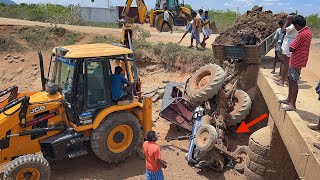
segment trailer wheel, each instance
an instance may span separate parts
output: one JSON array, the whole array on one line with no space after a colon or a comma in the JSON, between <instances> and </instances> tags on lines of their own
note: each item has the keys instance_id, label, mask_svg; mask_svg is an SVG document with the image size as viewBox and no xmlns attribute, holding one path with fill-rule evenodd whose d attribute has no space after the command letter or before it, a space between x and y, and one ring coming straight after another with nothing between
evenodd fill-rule
<instances>
[{"instance_id":1,"label":"trailer wheel","mask_svg":"<svg viewBox=\"0 0 320 180\"><path fill-rule=\"evenodd\" d=\"M91 147L96 156L102 160L110 163L114 162L116 163L120 161L124 161L126 157L130 156L135 149L139 141L140 132L141 130L139 122L137 118L132 114L128 112L121 111L121 112L112 113L105 118L102 122L97 129L93 130L91 140Z\"/></svg>"},{"instance_id":2,"label":"trailer wheel","mask_svg":"<svg viewBox=\"0 0 320 180\"><path fill-rule=\"evenodd\" d=\"M201 125L197 133L195 138L196 142L196 145L199 150L207 152L211 150L214 146L217 140L217 133L215 128L211 125Z\"/></svg>"},{"instance_id":3,"label":"trailer wheel","mask_svg":"<svg viewBox=\"0 0 320 180\"><path fill-rule=\"evenodd\" d=\"M271 164L272 162L268 157L262 156L257 154L253 152L249 149L248 150L248 156L252 162L254 162L264 166L267 166Z\"/></svg>"},{"instance_id":4,"label":"trailer wheel","mask_svg":"<svg viewBox=\"0 0 320 180\"><path fill-rule=\"evenodd\" d=\"M248 146L239 146L234 152L234 153L237 157L237 162L235 166L235 169L239 171L239 172L243 172L248 159L248 150L249 150Z\"/></svg>"},{"instance_id":5,"label":"trailer wheel","mask_svg":"<svg viewBox=\"0 0 320 180\"><path fill-rule=\"evenodd\" d=\"M202 67L193 74L188 83L186 89L186 93L189 97L191 103L195 105L201 104L202 103L210 99L217 94L220 89L221 89L224 82L224 78L225 74L223 69L219 66L215 64L209 64Z\"/></svg>"},{"instance_id":6,"label":"trailer wheel","mask_svg":"<svg viewBox=\"0 0 320 180\"><path fill-rule=\"evenodd\" d=\"M158 14L155 19L154 24L154 25L158 31L161 31L161 27L164 19L164 13L160 13L162 14ZM163 27L162 32L169 32L170 30L169 26L166 23ZM173 19L170 15L169 18L169 23L172 29L174 27L173 24Z\"/></svg>"},{"instance_id":7,"label":"trailer wheel","mask_svg":"<svg viewBox=\"0 0 320 180\"><path fill-rule=\"evenodd\" d=\"M266 126L266 127L260 129L252 134L249 138L249 149L254 153L261 156L266 157L264 158L270 157L269 154L270 153L271 137L270 126Z\"/></svg>"},{"instance_id":8,"label":"trailer wheel","mask_svg":"<svg viewBox=\"0 0 320 180\"><path fill-rule=\"evenodd\" d=\"M264 176L259 175L253 172L249 169L248 168L246 165L244 168L244 174L247 180L263 180L265 179Z\"/></svg>"},{"instance_id":9,"label":"trailer wheel","mask_svg":"<svg viewBox=\"0 0 320 180\"><path fill-rule=\"evenodd\" d=\"M234 106L232 111L227 114L225 120L225 124L228 126L232 126L237 124L244 120L249 113L251 108L251 104L252 104L250 96L245 92L241 90L236 90L234 94L233 102Z\"/></svg>"},{"instance_id":10,"label":"trailer wheel","mask_svg":"<svg viewBox=\"0 0 320 180\"><path fill-rule=\"evenodd\" d=\"M4 180L26 179L35 180L49 180L50 178L50 166L48 162L45 158L36 155L30 154L28 155L21 156L15 159L8 164L5 170L3 177Z\"/></svg>"}]
</instances>

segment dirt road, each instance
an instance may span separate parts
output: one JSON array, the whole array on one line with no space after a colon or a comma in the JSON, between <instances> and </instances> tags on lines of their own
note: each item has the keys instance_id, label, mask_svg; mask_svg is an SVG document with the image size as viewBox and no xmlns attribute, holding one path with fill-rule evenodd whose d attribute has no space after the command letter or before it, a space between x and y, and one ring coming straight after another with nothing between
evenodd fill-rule
<instances>
[{"instance_id":1,"label":"dirt road","mask_svg":"<svg viewBox=\"0 0 320 180\"><path fill-rule=\"evenodd\" d=\"M117 164L109 164L100 160L91 153L87 156L75 159L60 161L52 163L52 179L83 179L87 180L92 179L145 179L144 174L145 172L144 161L134 155L124 162ZM153 109L154 130L159 133L159 143L162 148L163 157L168 163L168 168L164 172L166 179L230 179L243 179L243 176L232 170L227 170L222 174L216 173L209 169L199 170L188 164L184 159L184 155L188 146L188 141L177 141L167 142L166 139L180 135L184 135L186 132L178 132L166 121L158 117L161 101L154 104ZM0 90L13 84L18 85L21 91L35 91L40 89L40 79L39 72L35 73L36 70L32 65L38 62L35 52L27 52L11 54L13 56L17 54L25 58L26 62L20 62L10 64L3 60L8 53L4 53L0 54ZM314 40L312 46L308 67L302 70L302 79L300 87L302 89L298 97L298 104L299 114L307 120L311 120L310 122L317 122L320 111L318 107L319 103L316 98L314 88L320 78L318 71L320 55L320 51L319 40ZM184 82L189 76L189 74L183 74L179 72L168 72L163 68L161 64L146 64L139 67L144 91L147 92L157 86L162 85L162 81ZM119 36L121 29L110 29L95 27L59 25L73 31L102 35ZM145 25L143 25L145 29L150 29L152 35L148 40L152 42L177 42L184 33L159 33ZM0 24L8 24L37 26L49 26L51 24L28 21L16 20L0 18ZM245 143L246 136L236 136L232 137L234 141ZM264 65L264 71L269 71L269 64L272 59L268 58L263 61ZM287 87L279 87L284 96L286 95ZM188 37L181 43L187 46L189 42ZM48 60L49 52L44 52L45 60ZM214 41L215 35L208 40L208 44ZM315 136L320 137L320 133L315 133ZM78 43L86 43L83 40ZM46 67L49 61L45 61ZM272 52L268 55L272 56Z\"/></svg>"},{"instance_id":2,"label":"dirt road","mask_svg":"<svg viewBox=\"0 0 320 180\"><path fill-rule=\"evenodd\" d=\"M74 31L84 33L101 35L105 35L117 37L120 37L121 33L121 29L97 27L85 26L78 26L62 24L57 24L58 27L63 27L71 31ZM151 35L152 36L146 39L150 42L178 42L181 38L184 33L178 32L172 33L165 32L161 33L156 30L155 28L151 28L148 24L144 24L140 26L142 26L144 30L150 30ZM0 16L0 24L22 25L29 26L42 26L49 27L53 24L40 22L21 20L15 19L1 18ZM189 33L182 42L181 45L189 46L190 44L190 35ZM215 41L214 40L218 35L214 34L206 41L211 42ZM207 48L211 48L208 42Z\"/></svg>"}]
</instances>

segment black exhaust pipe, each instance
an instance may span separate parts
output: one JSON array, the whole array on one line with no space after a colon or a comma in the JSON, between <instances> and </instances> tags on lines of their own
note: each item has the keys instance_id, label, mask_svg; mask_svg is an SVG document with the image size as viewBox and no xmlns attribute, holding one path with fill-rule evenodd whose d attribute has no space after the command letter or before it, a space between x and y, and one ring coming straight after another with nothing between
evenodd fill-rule
<instances>
[{"instance_id":1,"label":"black exhaust pipe","mask_svg":"<svg viewBox=\"0 0 320 180\"><path fill-rule=\"evenodd\" d=\"M42 53L39 49L38 52L38 53L40 65L41 80L42 87L42 91L45 91L46 89L46 79L44 74L44 70L43 59Z\"/></svg>"}]
</instances>

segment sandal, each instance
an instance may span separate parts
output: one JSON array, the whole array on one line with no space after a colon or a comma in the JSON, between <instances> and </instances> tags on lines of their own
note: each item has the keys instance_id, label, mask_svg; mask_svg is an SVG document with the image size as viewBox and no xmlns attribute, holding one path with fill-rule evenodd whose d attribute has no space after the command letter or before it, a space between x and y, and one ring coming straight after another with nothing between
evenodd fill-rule
<instances>
[{"instance_id":1,"label":"sandal","mask_svg":"<svg viewBox=\"0 0 320 180\"><path fill-rule=\"evenodd\" d=\"M308 125L308 126L311 130L318 131L320 130L320 126L318 125L314 125L312 126Z\"/></svg>"},{"instance_id":2,"label":"sandal","mask_svg":"<svg viewBox=\"0 0 320 180\"><path fill-rule=\"evenodd\" d=\"M281 108L281 110L286 111L296 111L296 108L295 108L291 106L289 106Z\"/></svg>"},{"instance_id":3,"label":"sandal","mask_svg":"<svg viewBox=\"0 0 320 180\"><path fill-rule=\"evenodd\" d=\"M279 100L276 102L283 104L287 104L288 105L290 103L286 100Z\"/></svg>"},{"instance_id":4,"label":"sandal","mask_svg":"<svg viewBox=\"0 0 320 180\"><path fill-rule=\"evenodd\" d=\"M280 86L284 87L284 82L279 82L282 80L275 80L274 78L274 83L275 83Z\"/></svg>"}]
</instances>

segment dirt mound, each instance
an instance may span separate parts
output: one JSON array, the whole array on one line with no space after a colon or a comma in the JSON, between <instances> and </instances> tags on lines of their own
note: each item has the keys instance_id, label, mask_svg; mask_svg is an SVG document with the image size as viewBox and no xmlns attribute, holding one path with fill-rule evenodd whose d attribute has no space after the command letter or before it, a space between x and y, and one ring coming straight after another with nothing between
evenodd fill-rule
<instances>
[{"instance_id":1,"label":"dirt mound","mask_svg":"<svg viewBox=\"0 0 320 180\"><path fill-rule=\"evenodd\" d=\"M283 13L279 14L275 14L271 11L262 11L262 7L254 6L251 11L247 11L247 13L239 17L234 26L224 32L218 37L216 39L214 43L217 44L241 45L255 45L259 43L264 39L271 35L278 27L278 21L286 17L287 15Z\"/></svg>"}]
</instances>

